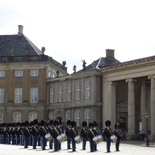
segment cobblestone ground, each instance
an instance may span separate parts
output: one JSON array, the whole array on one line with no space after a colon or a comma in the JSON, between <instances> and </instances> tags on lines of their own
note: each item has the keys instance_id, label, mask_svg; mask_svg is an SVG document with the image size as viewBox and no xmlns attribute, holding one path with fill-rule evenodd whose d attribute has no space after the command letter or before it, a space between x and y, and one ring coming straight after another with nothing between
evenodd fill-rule
<instances>
[{"instance_id":1,"label":"cobblestone ground","mask_svg":"<svg viewBox=\"0 0 155 155\"><path fill-rule=\"evenodd\" d=\"M106 151L106 143L104 142L100 142L97 147L98 151L91 153L90 153L89 146L89 142L87 142L87 149L83 151L82 149L81 151L82 145L82 143L78 144L77 143L77 147L76 152L72 152L71 150L66 150L67 146L66 142L63 142L62 145L62 150L61 150L58 152L54 152L53 150L49 150L48 145L46 146L46 150L41 150L40 146L39 148L38 146L37 149L33 150L31 145L29 148L25 149L24 150L23 146L10 145L6 145L0 144L0 155L39 155L50 154L57 155L64 154L62 155L71 154L78 154L83 155L93 154L100 155L107 154ZM115 143L112 143L111 146L111 155L115 154L116 155L122 154L125 155L155 155L155 147L154 143L150 143L150 147L146 147L145 142L133 141L125 141L120 144L120 152L116 152L115 149Z\"/></svg>"}]
</instances>

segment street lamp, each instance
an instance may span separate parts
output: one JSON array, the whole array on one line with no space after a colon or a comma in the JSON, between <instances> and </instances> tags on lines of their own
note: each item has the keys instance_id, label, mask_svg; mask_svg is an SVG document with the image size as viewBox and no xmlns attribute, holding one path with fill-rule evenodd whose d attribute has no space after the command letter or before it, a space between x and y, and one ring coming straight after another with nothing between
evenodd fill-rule
<instances>
[{"instance_id":1,"label":"street lamp","mask_svg":"<svg viewBox=\"0 0 155 155\"><path fill-rule=\"evenodd\" d=\"M146 146L149 146L149 138L148 133L149 135L148 126L148 121L149 115L148 111L145 112L146 124L146 133L147 131L146 136Z\"/></svg>"}]
</instances>

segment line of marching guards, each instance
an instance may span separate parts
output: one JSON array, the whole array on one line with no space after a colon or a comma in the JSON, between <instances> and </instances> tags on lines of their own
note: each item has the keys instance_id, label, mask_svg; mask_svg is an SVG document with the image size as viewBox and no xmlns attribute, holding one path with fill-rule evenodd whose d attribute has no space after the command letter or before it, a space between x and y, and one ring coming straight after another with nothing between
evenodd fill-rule
<instances>
[{"instance_id":1,"label":"line of marching guards","mask_svg":"<svg viewBox=\"0 0 155 155\"><path fill-rule=\"evenodd\" d=\"M113 133L111 127L111 123L108 119L105 123L106 127L105 128L102 132L98 129L98 124L95 120L93 123L86 124L88 123L86 121L82 122L80 130L77 129L76 122L74 121L68 120L65 125L61 119L49 120L51 121L47 122L43 120L39 122L36 118L34 121L30 122L26 121L22 123L4 123L0 124L0 144L4 144L21 145L25 148L27 148L30 146L34 149L36 149L39 145L43 151L44 150L48 147L50 148L48 149L53 149L54 152L61 150L61 146L62 142L66 141L67 146L65 147L69 150L70 148L73 152L76 151L76 144L77 144L81 143L82 149L82 150L86 150L86 142L89 141L90 147L90 152L94 152L97 151L97 144L103 141L106 141L107 144L106 147L107 152L111 152L110 149L110 145L112 141L117 143L116 144L116 151L119 151L119 147L121 138L121 134L119 130L120 129L120 125L119 124L115 124L115 130ZM49 146L46 145L48 144Z\"/></svg>"}]
</instances>

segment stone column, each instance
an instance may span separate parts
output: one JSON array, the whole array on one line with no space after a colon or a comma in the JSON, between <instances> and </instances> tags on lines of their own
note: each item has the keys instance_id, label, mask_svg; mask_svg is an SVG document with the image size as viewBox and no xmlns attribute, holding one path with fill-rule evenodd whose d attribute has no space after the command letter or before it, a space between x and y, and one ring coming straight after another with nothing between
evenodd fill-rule
<instances>
[{"instance_id":1,"label":"stone column","mask_svg":"<svg viewBox=\"0 0 155 155\"><path fill-rule=\"evenodd\" d=\"M151 136L154 140L155 138L155 75L149 77L151 80L151 92L150 107L150 111L149 118L148 119L150 120L151 130L150 128L151 132ZM149 109L148 110L149 112Z\"/></svg>"},{"instance_id":2,"label":"stone column","mask_svg":"<svg viewBox=\"0 0 155 155\"><path fill-rule=\"evenodd\" d=\"M111 122L112 127L111 125L112 129L113 128L115 123L116 123L116 83L112 82L107 82L106 84L106 88L104 89L104 93L106 94L105 96L103 110L104 116L103 114L104 120L103 125L105 125L105 121L108 120L112 121Z\"/></svg>"},{"instance_id":3,"label":"stone column","mask_svg":"<svg viewBox=\"0 0 155 155\"><path fill-rule=\"evenodd\" d=\"M128 82L128 137L129 139L133 139L133 138L135 135L135 91L134 86L135 88L134 84L135 86L135 80L131 79L127 79L126 82Z\"/></svg>"},{"instance_id":4,"label":"stone column","mask_svg":"<svg viewBox=\"0 0 155 155\"><path fill-rule=\"evenodd\" d=\"M146 99L147 94L146 93L147 89L147 85L146 81L143 80L141 83L141 108L142 120L141 118L142 124L142 130L143 128L146 133L146 123L145 114L147 107L146 105L147 101L147 97Z\"/></svg>"}]
</instances>

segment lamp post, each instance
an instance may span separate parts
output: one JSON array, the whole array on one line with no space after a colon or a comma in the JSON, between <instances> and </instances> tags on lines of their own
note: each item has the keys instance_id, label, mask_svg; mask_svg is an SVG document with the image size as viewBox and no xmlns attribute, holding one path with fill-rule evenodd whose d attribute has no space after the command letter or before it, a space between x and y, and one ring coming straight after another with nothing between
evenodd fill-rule
<instances>
[{"instance_id":1,"label":"lamp post","mask_svg":"<svg viewBox=\"0 0 155 155\"><path fill-rule=\"evenodd\" d=\"M148 121L149 115L148 111L145 112L146 124L146 146L149 146L149 138L148 133L149 135L148 126Z\"/></svg>"}]
</instances>

